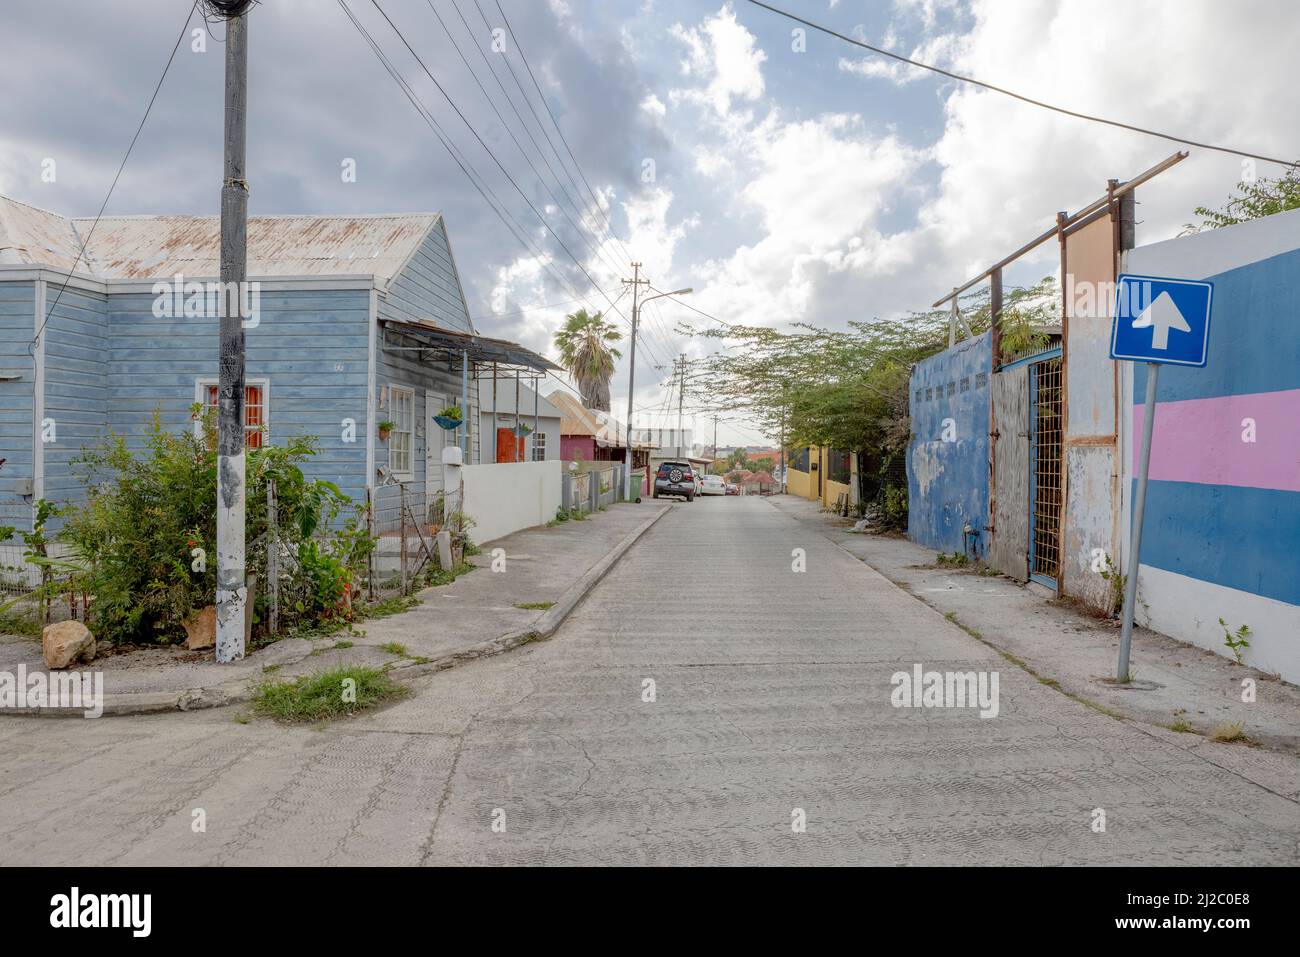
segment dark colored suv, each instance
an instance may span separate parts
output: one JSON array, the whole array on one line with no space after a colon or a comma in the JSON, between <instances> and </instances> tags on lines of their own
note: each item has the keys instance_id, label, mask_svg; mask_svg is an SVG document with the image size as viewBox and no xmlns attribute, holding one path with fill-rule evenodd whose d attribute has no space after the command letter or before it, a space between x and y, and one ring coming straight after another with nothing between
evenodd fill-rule
<instances>
[{"instance_id":1,"label":"dark colored suv","mask_svg":"<svg viewBox=\"0 0 1300 957\"><path fill-rule=\"evenodd\" d=\"M657 499L660 495L681 497L688 502L692 502L696 492L696 484L692 468L689 463L675 462L664 462L659 465L655 476L652 497Z\"/></svg>"}]
</instances>

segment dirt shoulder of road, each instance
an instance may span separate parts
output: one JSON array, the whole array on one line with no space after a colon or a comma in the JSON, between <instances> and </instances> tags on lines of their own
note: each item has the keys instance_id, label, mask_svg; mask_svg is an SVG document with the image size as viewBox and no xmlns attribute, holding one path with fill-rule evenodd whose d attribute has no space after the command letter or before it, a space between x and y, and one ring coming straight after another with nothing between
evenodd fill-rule
<instances>
[{"instance_id":1,"label":"dirt shoulder of road","mask_svg":"<svg viewBox=\"0 0 1300 957\"><path fill-rule=\"evenodd\" d=\"M1102 619L986 569L938 565L936 552L897 536L853 533L851 521L820 510L817 503L787 495L768 499L777 510L835 543L897 585L1042 682L1087 705L1163 739L1291 799L1300 801L1300 688L1271 675L1147 629L1135 628L1131 657L1134 688L1124 688L1111 683L1118 659L1119 629L1113 620ZM1242 701L1247 682L1253 682L1254 701ZM1230 735L1240 729L1234 741L1215 741L1215 735Z\"/></svg>"}]
</instances>

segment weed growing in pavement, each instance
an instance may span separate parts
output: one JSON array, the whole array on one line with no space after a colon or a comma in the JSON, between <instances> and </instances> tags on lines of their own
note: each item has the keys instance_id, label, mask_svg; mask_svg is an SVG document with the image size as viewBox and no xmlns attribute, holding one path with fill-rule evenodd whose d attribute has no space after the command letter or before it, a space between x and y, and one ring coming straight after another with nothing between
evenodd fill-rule
<instances>
[{"instance_id":1,"label":"weed growing in pavement","mask_svg":"<svg viewBox=\"0 0 1300 957\"><path fill-rule=\"evenodd\" d=\"M409 690L394 682L380 670L362 666L341 666L324 672L299 677L289 681L277 680L264 680L255 691L253 707L257 714L283 721L306 722L326 720L352 714L405 695Z\"/></svg>"},{"instance_id":2,"label":"weed growing in pavement","mask_svg":"<svg viewBox=\"0 0 1300 957\"><path fill-rule=\"evenodd\" d=\"M964 567L970 564L969 557L962 553L954 552L950 555L946 553L938 553L935 564L939 567Z\"/></svg>"},{"instance_id":3,"label":"weed growing in pavement","mask_svg":"<svg viewBox=\"0 0 1300 957\"><path fill-rule=\"evenodd\" d=\"M424 585L428 587L440 587L454 582L457 578L474 570L478 567L461 561L448 571L437 567L430 567L424 576Z\"/></svg>"},{"instance_id":4,"label":"weed growing in pavement","mask_svg":"<svg viewBox=\"0 0 1300 957\"><path fill-rule=\"evenodd\" d=\"M1224 743L1241 742L1245 743L1249 741L1244 732L1243 725L1239 722L1223 722L1216 726L1212 731L1210 735L1211 740Z\"/></svg>"},{"instance_id":5,"label":"weed growing in pavement","mask_svg":"<svg viewBox=\"0 0 1300 957\"><path fill-rule=\"evenodd\" d=\"M1249 636L1252 632L1249 626L1244 624L1235 631L1231 631L1224 619L1221 616L1218 620L1225 633L1224 645L1230 649L1234 656L1237 664L1242 664L1242 657L1241 650L1250 647Z\"/></svg>"},{"instance_id":6,"label":"weed growing in pavement","mask_svg":"<svg viewBox=\"0 0 1300 957\"><path fill-rule=\"evenodd\" d=\"M379 645L378 648L386 653L402 657L408 657L407 646L395 641L391 641Z\"/></svg>"},{"instance_id":7,"label":"weed growing in pavement","mask_svg":"<svg viewBox=\"0 0 1300 957\"><path fill-rule=\"evenodd\" d=\"M525 610L547 610L554 606L555 602L526 602L524 603L516 603L514 607Z\"/></svg>"},{"instance_id":8,"label":"weed growing in pavement","mask_svg":"<svg viewBox=\"0 0 1300 957\"><path fill-rule=\"evenodd\" d=\"M1188 722L1181 718L1177 718L1172 722L1165 726L1168 730L1178 733L1193 733L1193 728Z\"/></svg>"}]
</instances>

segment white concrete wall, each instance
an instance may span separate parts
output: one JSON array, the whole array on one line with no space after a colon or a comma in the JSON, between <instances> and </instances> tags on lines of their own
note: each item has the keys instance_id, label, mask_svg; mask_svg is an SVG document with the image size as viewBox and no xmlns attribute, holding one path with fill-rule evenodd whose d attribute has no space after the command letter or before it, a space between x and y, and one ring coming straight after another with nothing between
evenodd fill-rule
<instances>
[{"instance_id":1,"label":"white concrete wall","mask_svg":"<svg viewBox=\"0 0 1300 957\"><path fill-rule=\"evenodd\" d=\"M561 463L557 460L538 462L468 465L462 469L464 492L464 512L476 521L469 533L474 542L481 544L525 528L541 525L554 518L561 503Z\"/></svg>"}]
</instances>

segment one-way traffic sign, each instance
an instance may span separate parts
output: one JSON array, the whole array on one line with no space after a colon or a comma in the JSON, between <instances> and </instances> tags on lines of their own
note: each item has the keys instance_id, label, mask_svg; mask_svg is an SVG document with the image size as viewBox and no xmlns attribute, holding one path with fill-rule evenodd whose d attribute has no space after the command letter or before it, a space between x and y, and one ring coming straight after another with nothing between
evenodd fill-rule
<instances>
[{"instance_id":1,"label":"one-way traffic sign","mask_svg":"<svg viewBox=\"0 0 1300 957\"><path fill-rule=\"evenodd\" d=\"M1204 367L1208 358L1208 344L1213 286L1208 282L1123 274L1118 277L1110 357L1115 359Z\"/></svg>"}]
</instances>

